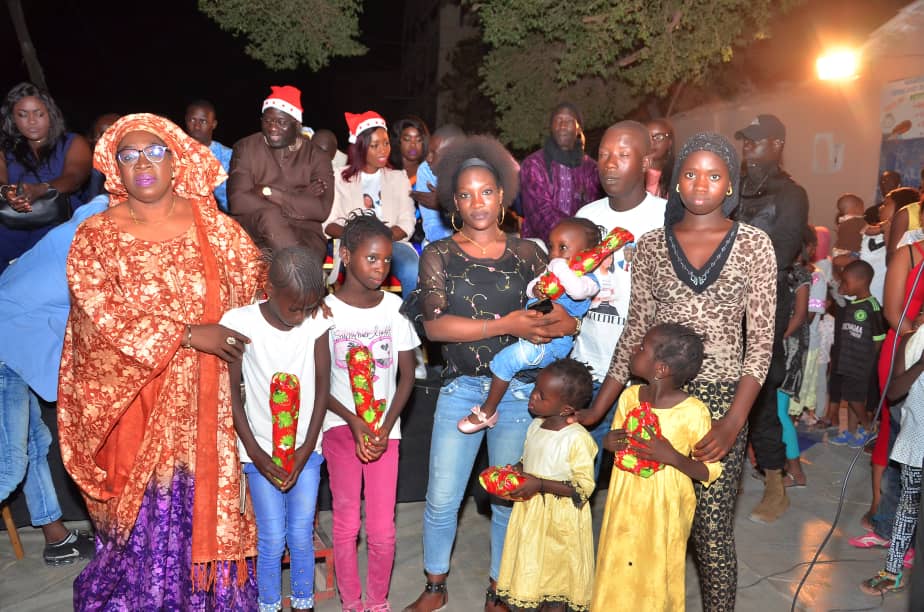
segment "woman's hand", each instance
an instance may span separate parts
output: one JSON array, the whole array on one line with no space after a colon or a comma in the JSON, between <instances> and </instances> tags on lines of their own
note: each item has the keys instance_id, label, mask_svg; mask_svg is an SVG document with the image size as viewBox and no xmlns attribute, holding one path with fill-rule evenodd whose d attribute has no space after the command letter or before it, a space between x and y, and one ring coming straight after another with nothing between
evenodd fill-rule
<instances>
[{"instance_id":1,"label":"woman's hand","mask_svg":"<svg viewBox=\"0 0 924 612\"><path fill-rule=\"evenodd\" d=\"M237 361L241 359L245 349L245 344L250 344L250 339L243 335L231 329L219 324L201 324L199 325L190 325L191 332L190 337L190 346L199 351L215 355L227 362Z\"/></svg>"},{"instance_id":2,"label":"woman's hand","mask_svg":"<svg viewBox=\"0 0 924 612\"><path fill-rule=\"evenodd\" d=\"M693 458L698 461L705 462L717 462L724 458L734 444L736 438L741 429L726 416L717 420L713 420L711 429L695 446L693 452Z\"/></svg>"},{"instance_id":3,"label":"woman's hand","mask_svg":"<svg viewBox=\"0 0 924 612\"><path fill-rule=\"evenodd\" d=\"M32 186L27 184L20 184L19 186L15 185L8 185L4 187L2 194L3 198L7 201L14 210L21 213L27 213L32 211L31 202L29 195L30 190L26 188Z\"/></svg>"},{"instance_id":4,"label":"woman's hand","mask_svg":"<svg viewBox=\"0 0 924 612\"><path fill-rule=\"evenodd\" d=\"M559 303L553 301L553 308L551 312L546 315L550 322L547 331L549 340L566 336L570 336L575 334L577 326L575 318L568 313Z\"/></svg>"},{"instance_id":5,"label":"woman's hand","mask_svg":"<svg viewBox=\"0 0 924 612\"><path fill-rule=\"evenodd\" d=\"M285 482L290 478L290 474L281 467L275 464L269 454L258 447L252 452L247 452L257 470L271 483L282 490Z\"/></svg>"},{"instance_id":6,"label":"woman's hand","mask_svg":"<svg viewBox=\"0 0 924 612\"><path fill-rule=\"evenodd\" d=\"M625 429L614 429L606 433L603 440L603 446L606 450L614 453L625 449L628 447L628 436Z\"/></svg>"},{"instance_id":7,"label":"woman's hand","mask_svg":"<svg viewBox=\"0 0 924 612\"><path fill-rule=\"evenodd\" d=\"M548 329L553 322L551 315L545 315L533 310L520 310L513 311L502 317L508 331L512 335L536 344L548 342L554 336L550 336Z\"/></svg>"},{"instance_id":8,"label":"woman's hand","mask_svg":"<svg viewBox=\"0 0 924 612\"><path fill-rule=\"evenodd\" d=\"M381 456L381 451L376 455L376 449L374 445L379 443L378 439L367 424L361 418L357 417L348 420L348 425L354 438L356 454L359 459L365 463L373 462Z\"/></svg>"}]
</instances>

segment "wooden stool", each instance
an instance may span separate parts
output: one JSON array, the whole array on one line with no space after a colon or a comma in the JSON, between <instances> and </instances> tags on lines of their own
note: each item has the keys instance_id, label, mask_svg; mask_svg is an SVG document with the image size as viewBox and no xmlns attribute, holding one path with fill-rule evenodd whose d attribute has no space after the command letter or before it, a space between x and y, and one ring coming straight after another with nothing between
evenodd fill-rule
<instances>
[{"instance_id":1,"label":"wooden stool","mask_svg":"<svg viewBox=\"0 0 924 612\"><path fill-rule=\"evenodd\" d=\"M314 597L316 603L333 598L336 594L333 548L330 538L320 525L316 513L313 538L316 563L320 559L324 565L324 589L320 589L316 582ZM287 565L291 562L287 550L282 560L282 565ZM284 597L283 602L283 607L291 607L290 597Z\"/></svg>"},{"instance_id":2,"label":"wooden stool","mask_svg":"<svg viewBox=\"0 0 924 612\"><path fill-rule=\"evenodd\" d=\"M15 556L19 560L24 559L24 550L22 546L21 540L14 522L12 516L10 509L8 505L3 505L1 510L3 521L8 532L8 536L14 551Z\"/></svg>"}]
</instances>

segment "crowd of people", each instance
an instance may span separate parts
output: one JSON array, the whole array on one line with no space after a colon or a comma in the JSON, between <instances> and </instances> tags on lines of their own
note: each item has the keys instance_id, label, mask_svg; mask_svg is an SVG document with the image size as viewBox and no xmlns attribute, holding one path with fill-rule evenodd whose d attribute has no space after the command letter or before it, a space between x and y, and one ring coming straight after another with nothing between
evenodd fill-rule
<instances>
[{"instance_id":1,"label":"crowd of people","mask_svg":"<svg viewBox=\"0 0 924 612\"><path fill-rule=\"evenodd\" d=\"M22 483L32 522L45 536L44 562L53 565L91 559L73 586L77 610L172 609L281 610L281 558L290 552L292 610L314 608L314 518L323 464L329 473L337 587L344 612L385 612L400 594L390 593L402 411L411 399L415 379L428 374L421 345L427 344L431 369L442 366L432 429L422 533L425 587L405 612L445 610L460 508L483 443L491 466L508 466L511 487L493 496L485 610L684 610L686 549L691 543L705 611L733 611L738 583L733 511L744 472L764 480L764 494L748 518L767 525L785 516L790 488L812 486L801 462L797 427L825 430L828 444L872 448L871 506L853 546L888 548L887 564L859 587L874 596L903 589L914 554L924 452L924 238L920 192L887 170L878 183L882 201L868 208L855 193L838 198L833 245L828 228L808 225L808 194L781 166L787 129L776 115L760 115L734 135L741 145L706 131L677 144L668 120L620 121L604 131L595 159L586 152L581 110L567 102L551 110L545 143L520 163L495 139L409 116L390 123L377 112L345 113L350 145L341 152L333 130L306 128L299 89L274 86L260 108L260 130L228 147L215 140L217 108L205 99L188 103L183 127L148 113L100 116L88 138L68 131L50 95L25 82L8 92L0 113L0 501ZM46 456L52 439L41 412L55 401L63 462L84 496L95 534L64 527ZM589 504L604 460L614 462L599 539L594 543ZM360 577L357 541L365 519L368 560L365 581Z\"/></svg>"}]
</instances>

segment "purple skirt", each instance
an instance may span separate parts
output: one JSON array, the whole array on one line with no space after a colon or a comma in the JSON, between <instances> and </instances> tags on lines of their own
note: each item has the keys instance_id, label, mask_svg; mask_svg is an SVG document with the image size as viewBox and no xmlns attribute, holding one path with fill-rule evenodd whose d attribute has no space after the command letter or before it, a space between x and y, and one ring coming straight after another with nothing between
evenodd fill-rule
<instances>
[{"instance_id":1,"label":"purple skirt","mask_svg":"<svg viewBox=\"0 0 924 612\"><path fill-rule=\"evenodd\" d=\"M169 487L158 486L153 478L146 491L134 526L126 544L119 546L115 537L98 531L96 538L96 556L74 581L74 607L76 611L169 610L209 611L216 610L243 611L258 610L257 590L252 559L247 561L247 581L242 585L238 585L236 562L228 562L220 569L212 587L206 591L194 589L191 572L192 513L194 494L193 477L185 470L178 468Z\"/></svg>"}]
</instances>

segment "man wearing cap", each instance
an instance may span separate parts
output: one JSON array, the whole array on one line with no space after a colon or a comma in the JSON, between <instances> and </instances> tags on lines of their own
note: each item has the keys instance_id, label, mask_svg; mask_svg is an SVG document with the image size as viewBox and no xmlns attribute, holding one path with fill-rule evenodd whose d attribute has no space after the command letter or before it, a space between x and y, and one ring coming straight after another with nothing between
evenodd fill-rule
<instances>
[{"instance_id":1,"label":"man wearing cap","mask_svg":"<svg viewBox=\"0 0 924 612\"><path fill-rule=\"evenodd\" d=\"M737 220L764 230L771 238L777 262L777 303L773 353L770 368L760 393L751 411L749 421L751 441L759 465L765 472L765 491L760 503L748 517L754 522L771 523L778 519L790 505L783 482L783 470L785 463L785 448L782 441L782 428L777 411L777 390L786 372L782 338L790 317L793 297L787 286L787 277L801 248L808 215L808 200L806 192L780 167L785 139L785 127L775 115L763 114L757 116L748 126L736 132L735 138L743 141L742 148L745 167L740 186L740 203L736 216Z\"/></svg>"},{"instance_id":2,"label":"man wearing cap","mask_svg":"<svg viewBox=\"0 0 924 612\"><path fill-rule=\"evenodd\" d=\"M259 246L276 250L295 245L306 246L322 260L326 257L327 243L321 225L330 213L334 195L332 166L329 155L311 144L310 140L301 135L302 109L299 90L291 86L272 86L271 93L262 105L261 132L243 138L234 145L228 187L230 213L245 229Z\"/></svg>"}]
</instances>

